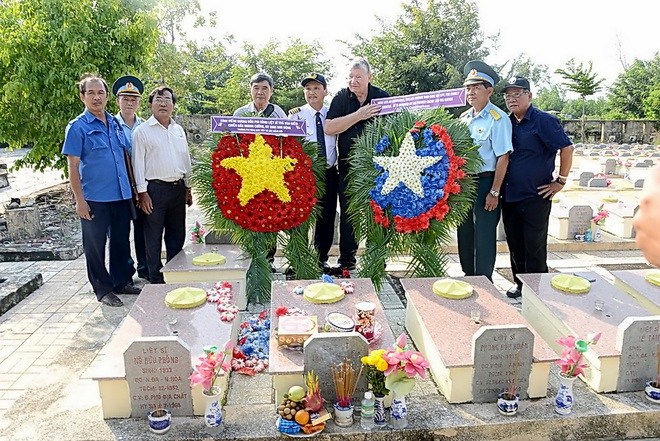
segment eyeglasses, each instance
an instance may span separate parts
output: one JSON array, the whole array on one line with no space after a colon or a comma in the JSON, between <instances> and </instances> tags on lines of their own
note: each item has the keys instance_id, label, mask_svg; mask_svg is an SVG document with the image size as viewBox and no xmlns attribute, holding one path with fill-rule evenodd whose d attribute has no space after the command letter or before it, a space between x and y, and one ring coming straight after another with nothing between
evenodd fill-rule
<instances>
[{"instance_id":1,"label":"eyeglasses","mask_svg":"<svg viewBox=\"0 0 660 441\"><path fill-rule=\"evenodd\" d=\"M503 96L505 100L513 99L517 99L521 97L523 95L527 93L527 91L522 91L520 92L508 93L504 93Z\"/></svg>"},{"instance_id":2,"label":"eyeglasses","mask_svg":"<svg viewBox=\"0 0 660 441\"><path fill-rule=\"evenodd\" d=\"M167 97L165 98L158 97L153 99L153 102L157 104L164 104L162 103L168 104L173 102L172 98Z\"/></svg>"}]
</instances>

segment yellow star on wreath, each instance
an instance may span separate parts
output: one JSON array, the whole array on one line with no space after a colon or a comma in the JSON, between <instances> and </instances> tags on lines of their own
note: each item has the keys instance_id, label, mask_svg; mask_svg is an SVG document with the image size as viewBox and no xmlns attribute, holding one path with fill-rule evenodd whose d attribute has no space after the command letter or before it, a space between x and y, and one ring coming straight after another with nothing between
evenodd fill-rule
<instances>
[{"instance_id":1,"label":"yellow star on wreath","mask_svg":"<svg viewBox=\"0 0 660 441\"><path fill-rule=\"evenodd\" d=\"M271 190L283 202L291 202L291 197L289 191L285 184L284 173L293 170L297 162L297 158L286 157L280 158L273 155L272 148L267 144L262 136L257 134L254 140L249 146L249 157L233 157L222 160L220 164L226 168L235 170L242 177L242 185L237 197L241 206L245 206L253 197L265 190Z\"/></svg>"},{"instance_id":2,"label":"yellow star on wreath","mask_svg":"<svg viewBox=\"0 0 660 441\"><path fill-rule=\"evenodd\" d=\"M382 156L374 157L373 161L389 172L389 174L381 190L381 194L385 195L395 189L400 182L420 197L424 197L424 191L421 182L421 175L425 169L431 166L441 160L443 156L418 156L411 133L407 132L401 145L398 156Z\"/></svg>"}]
</instances>

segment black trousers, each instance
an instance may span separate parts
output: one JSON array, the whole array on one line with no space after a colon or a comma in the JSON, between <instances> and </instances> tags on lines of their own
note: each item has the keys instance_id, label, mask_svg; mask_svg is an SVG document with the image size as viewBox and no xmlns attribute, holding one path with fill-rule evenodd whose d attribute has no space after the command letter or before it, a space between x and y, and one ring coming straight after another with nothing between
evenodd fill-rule
<instances>
[{"instance_id":1,"label":"black trousers","mask_svg":"<svg viewBox=\"0 0 660 441\"><path fill-rule=\"evenodd\" d=\"M340 252L340 256L338 262L341 267L353 267L356 263L356 256L358 248L358 244L356 240L353 226L349 220L347 211L348 207L348 198L346 192L348 181L347 177L349 168L348 162L346 158L340 158L339 163L338 186L338 190L340 209L340 220L339 224L340 236L339 246Z\"/></svg>"},{"instance_id":2,"label":"black trousers","mask_svg":"<svg viewBox=\"0 0 660 441\"><path fill-rule=\"evenodd\" d=\"M510 254L511 265L516 284L522 289L522 282L515 276L526 273L547 273L547 237L549 218L552 203L550 199L545 199L541 197L533 197L521 201L503 204L502 210L503 222Z\"/></svg>"},{"instance_id":3,"label":"black trousers","mask_svg":"<svg viewBox=\"0 0 660 441\"><path fill-rule=\"evenodd\" d=\"M459 257L462 269L466 276L483 275L492 281L492 274L494 269L496 256L496 233L501 211L501 202L494 211L485 211L485 200L492 187L494 176L478 178L477 197L465 220L457 229Z\"/></svg>"},{"instance_id":4,"label":"black trousers","mask_svg":"<svg viewBox=\"0 0 660 441\"><path fill-rule=\"evenodd\" d=\"M319 263L327 262L329 252L333 242L334 236L334 225L336 214L338 191L338 175L337 166L326 169L325 176L325 193L323 198L318 202L321 209L320 217L315 224L314 245L319 254Z\"/></svg>"},{"instance_id":5,"label":"black trousers","mask_svg":"<svg viewBox=\"0 0 660 441\"><path fill-rule=\"evenodd\" d=\"M181 251L185 242L186 230L185 222L186 214L186 188L182 179L177 184L173 184L156 181L149 181L147 191L153 203L153 212L149 215L145 214L143 223L147 264L150 283L164 283L164 278L160 271L163 266L161 258L163 236L166 250L166 261L169 261Z\"/></svg>"},{"instance_id":6,"label":"black trousers","mask_svg":"<svg viewBox=\"0 0 660 441\"><path fill-rule=\"evenodd\" d=\"M88 279L98 300L111 292L119 290L130 282L131 277L126 263L130 256L129 234L130 226L130 204L133 200L123 200L110 202L101 202L87 201L93 215L91 220L81 219L83 246L86 262ZM106 245L109 240L109 269L106 269L105 262Z\"/></svg>"}]
</instances>

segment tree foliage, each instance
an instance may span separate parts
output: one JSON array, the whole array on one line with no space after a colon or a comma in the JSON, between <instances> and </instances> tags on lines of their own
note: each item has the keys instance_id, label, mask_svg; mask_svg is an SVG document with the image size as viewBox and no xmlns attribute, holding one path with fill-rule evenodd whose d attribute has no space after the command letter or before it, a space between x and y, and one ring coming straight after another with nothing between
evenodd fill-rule
<instances>
[{"instance_id":1,"label":"tree foliage","mask_svg":"<svg viewBox=\"0 0 660 441\"><path fill-rule=\"evenodd\" d=\"M652 107L660 92L653 92L660 89L660 53L656 53L652 60L635 60L630 67L619 75L609 90L608 96L609 116L615 118L657 118L658 107Z\"/></svg>"},{"instance_id":2,"label":"tree foliage","mask_svg":"<svg viewBox=\"0 0 660 441\"><path fill-rule=\"evenodd\" d=\"M373 67L374 72L373 83L382 88L392 95L402 95L450 88L461 87L463 80L463 67L469 60L486 58L488 51L484 45L485 38L478 26L479 18L478 10L473 1L447 0L429 0L426 8L422 8L422 1L414 0L408 4L403 4L403 15L393 24L388 24L381 20L382 31L372 38L356 35L357 43L349 46L354 56L367 58Z\"/></svg>"},{"instance_id":3,"label":"tree foliage","mask_svg":"<svg viewBox=\"0 0 660 441\"><path fill-rule=\"evenodd\" d=\"M15 164L19 167L29 165L38 170L50 167L64 169L66 161L60 153L66 123L83 110L75 83L85 72L100 74L111 84L119 76L128 72L136 72L144 65L148 55L152 53L158 38L157 22L142 2L119 0L37 0L31 1L7 0L0 3L0 117L0 132L4 141L12 148L19 148L29 142L34 142L34 148Z\"/></svg>"}]
</instances>

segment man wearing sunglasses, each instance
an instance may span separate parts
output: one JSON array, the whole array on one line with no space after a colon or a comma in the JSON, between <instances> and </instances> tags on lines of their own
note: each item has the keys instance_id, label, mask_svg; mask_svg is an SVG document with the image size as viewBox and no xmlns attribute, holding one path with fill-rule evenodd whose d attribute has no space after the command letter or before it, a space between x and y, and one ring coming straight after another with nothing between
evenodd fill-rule
<instances>
[{"instance_id":1,"label":"man wearing sunglasses","mask_svg":"<svg viewBox=\"0 0 660 441\"><path fill-rule=\"evenodd\" d=\"M515 284L506 294L511 298L517 298L521 296L522 283L516 276L523 273L547 273L547 234L552 197L564 188L572 163L573 145L555 116L537 109L532 104L532 95L529 82L525 77L515 76L508 80L504 88L504 97L513 129L512 150L503 189L502 217L510 253L510 258ZM560 162L558 176L554 178L556 155L559 150Z\"/></svg>"}]
</instances>

